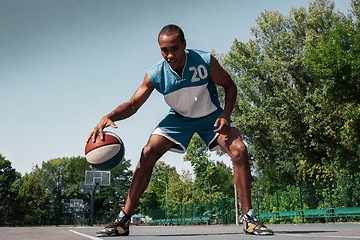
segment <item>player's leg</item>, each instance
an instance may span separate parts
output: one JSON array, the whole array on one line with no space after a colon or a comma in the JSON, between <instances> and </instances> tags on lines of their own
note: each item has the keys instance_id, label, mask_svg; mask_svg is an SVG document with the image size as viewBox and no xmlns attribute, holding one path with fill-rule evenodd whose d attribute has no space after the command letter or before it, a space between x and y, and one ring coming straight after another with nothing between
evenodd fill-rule
<instances>
[{"instance_id":1,"label":"player's leg","mask_svg":"<svg viewBox=\"0 0 360 240\"><path fill-rule=\"evenodd\" d=\"M172 151L184 152L189 142L194 131L193 131L191 126L185 122L187 119L178 114L168 114L159 124L152 134L147 144L143 149L141 155L140 160L134 172L128 195L123 211L126 215L130 216L132 215L139 200L142 194L145 190L150 180L153 168L158 159L166 152L171 149Z\"/></svg>"},{"instance_id":2,"label":"player's leg","mask_svg":"<svg viewBox=\"0 0 360 240\"><path fill-rule=\"evenodd\" d=\"M146 146L143 148L139 162L134 172L131 183L125 206L123 210L127 215L131 216L134 212L136 206L141 196L145 190L150 180L153 168L158 159L165 153L175 145L175 144L168 139L160 135L152 135L149 140Z\"/></svg>"},{"instance_id":3,"label":"player's leg","mask_svg":"<svg viewBox=\"0 0 360 240\"><path fill-rule=\"evenodd\" d=\"M110 224L100 231L96 233L100 237L113 236L124 236L129 235L129 229L130 219L141 196L147 187L150 180L153 168L158 159L166 152L174 146L175 144L165 137L158 135L152 135L149 139L147 145L143 148L139 162L134 172L131 183L129 191L125 205L123 209L113 223Z\"/></svg>"},{"instance_id":4,"label":"player's leg","mask_svg":"<svg viewBox=\"0 0 360 240\"><path fill-rule=\"evenodd\" d=\"M232 160L234 169L234 180L239 194L240 200L243 210L245 213L250 209L252 209L251 196L251 183L250 168L249 164L247 151L246 147L241 138L240 134L238 130L233 122L230 123L230 128L228 134L224 135L218 134L214 132L217 128L214 123L218 117L222 114L223 110L219 110L204 118L197 120L197 131L200 136L205 142L208 146L210 150L215 150L219 145L225 150Z\"/></svg>"},{"instance_id":5,"label":"player's leg","mask_svg":"<svg viewBox=\"0 0 360 240\"><path fill-rule=\"evenodd\" d=\"M243 212L246 213L250 209L252 209L251 192L251 184L250 165L249 165L247 149L241 138L240 134L237 128L231 127L227 136L220 134L217 139L218 144L225 150L232 160L234 171L234 180L238 193Z\"/></svg>"},{"instance_id":6,"label":"player's leg","mask_svg":"<svg viewBox=\"0 0 360 240\"><path fill-rule=\"evenodd\" d=\"M240 201L244 215L243 214L244 229L245 233L255 234L262 235L269 235L273 234L273 231L262 224L256 219L255 213L252 206L251 193L251 179L250 166L248 158L248 154L246 146L242 140L239 130L235 127L231 127L228 134L226 135L219 134L217 138L218 143L228 154L231 158L233 163L234 173L234 180L238 193Z\"/></svg>"}]
</instances>

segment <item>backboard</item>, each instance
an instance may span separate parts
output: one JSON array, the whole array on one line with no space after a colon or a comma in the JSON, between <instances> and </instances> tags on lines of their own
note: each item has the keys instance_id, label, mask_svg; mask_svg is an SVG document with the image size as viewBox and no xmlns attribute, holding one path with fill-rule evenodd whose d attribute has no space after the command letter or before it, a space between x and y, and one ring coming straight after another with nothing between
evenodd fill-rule
<instances>
[{"instance_id":1,"label":"backboard","mask_svg":"<svg viewBox=\"0 0 360 240\"><path fill-rule=\"evenodd\" d=\"M85 173L85 185L93 186L96 185L105 186L109 186L110 184L110 171L96 171L86 170Z\"/></svg>"}]
</instances>

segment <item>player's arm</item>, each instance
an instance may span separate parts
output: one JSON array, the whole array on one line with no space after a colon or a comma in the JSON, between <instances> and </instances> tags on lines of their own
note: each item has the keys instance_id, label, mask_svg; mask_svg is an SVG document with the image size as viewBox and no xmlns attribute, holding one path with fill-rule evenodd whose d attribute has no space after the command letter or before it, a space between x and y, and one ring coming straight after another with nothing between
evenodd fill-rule
<instances>
[{"instance_id":1,"label":"player's arm","mask_svg":"<svg viewBox=\"0 0 360 240\"><path fill-rule=\"evenodd\" d=\"M215 123L215 126L219 125L219 128L215 132L223 133L229 129L230 125L230 117L235 105L237 96L237 88L235 82L231 78L229 74L219 63L215 57L211 56L211 80L220 86L224 88L225 96L225 103L224 110L223 114L219 116Z\"/></svg>"},{"instance_id":2,"label":"player's arm","mask_svg":"<svg viewBox=\"0 0 360 240\"><path fill-rule=\"evenodd\" d=\"M115 122L116 121L125 119L131 116L136 113L139 108L144 104L151 94L154 89L153 85L151 82L150 77L146 74L143 82L129 101L122 104L109 114L104 117L108 117L111 121Z\"/></svg>"},{"instance_id":3,"label":"player's arm","mask_svg":"<svg viewBox=\"0 0 360 240\"><path fill-rule=\"evenodd\" d=\"M136 113L138 109L142 106L149 97L154 89L154 87L151 82L150 77L146 74L143 82L132 97L131 96L130 100L124 103L119 106L109 114L104 116L97 125L88 137L87 142L91 139L95 140L97 134L101 135L102 140L104 135L103 129L110 126L117 128L117 126L113 123L116 121L122 120L127 118L131 116Z\"/></svg>"}]
</instances>

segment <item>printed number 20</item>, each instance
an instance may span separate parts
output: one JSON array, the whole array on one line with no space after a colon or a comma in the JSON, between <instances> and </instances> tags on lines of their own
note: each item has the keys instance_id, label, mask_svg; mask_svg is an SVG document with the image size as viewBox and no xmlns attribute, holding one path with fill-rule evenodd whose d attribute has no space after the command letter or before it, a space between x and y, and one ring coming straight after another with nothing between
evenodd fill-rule
<instances>
[{"instance_id":1,"label":"printed number 20","mask_svg":"<svg viewBox=\"0 0 360 240\"><path fill-rule=\"evenodd\" d=\"M200 79L205 79L208 75L207 69L203 65L199 65L196 69L196 67L190 67L189 69L190 71L194 71L191 81L194 82L202 80Z\"/></svg>"}]
</instances>

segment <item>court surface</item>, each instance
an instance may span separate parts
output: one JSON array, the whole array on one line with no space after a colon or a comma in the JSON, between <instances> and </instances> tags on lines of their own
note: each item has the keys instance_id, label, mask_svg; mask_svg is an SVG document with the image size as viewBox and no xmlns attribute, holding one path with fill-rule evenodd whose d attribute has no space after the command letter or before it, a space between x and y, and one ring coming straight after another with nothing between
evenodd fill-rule
<instances>
[{"instance_id":1,"label":"court surface","mask_svg":"<svg viewBox=\"0 0 360 240\"><path fill-rule=\"evenodd\" d=\"M130 226L130 235L125 237L114 237L100 238L95 236L95 232L102 228L102 226L86 227L75 227L67 226L57 227L53 226L49 227L0 227L0 239L3 240L57 240L69 239L74 240L83 240L90 239L94 240L109 239L154 240L152 239L163 240L200 239L209 240L216 239L227 240L252 239L259 238L263 240L267 238L271 239L290 240L290 239L299 240L309 239L314 240L316 239L321 240L330 239L337 240L344 239L360 239L360 223L339 223L335 224L307 224L291 225L287 224L267 225L275 231L275 235L271 236L261 236L247 235L243 233L241 226L230 225L220 226L222 225L198 226Z\"/></svg>"}]
</instances>

